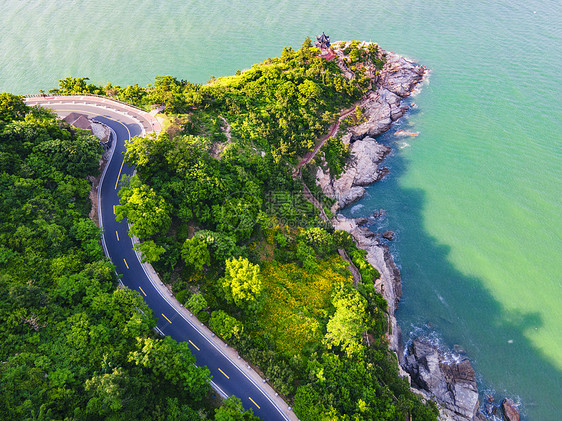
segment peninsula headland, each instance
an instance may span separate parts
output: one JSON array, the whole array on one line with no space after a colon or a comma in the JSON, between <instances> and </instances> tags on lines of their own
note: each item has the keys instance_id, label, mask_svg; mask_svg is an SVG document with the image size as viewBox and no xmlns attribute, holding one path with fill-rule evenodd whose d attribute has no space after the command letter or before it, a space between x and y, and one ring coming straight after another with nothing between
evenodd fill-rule
<instances>
[{"instance_id":1,"label":"peninsula headland","mask_svg":"<svg viewBox=\"0 0 562 421\"><path fill-rule=\"evenodd\" d=\"M89 84L87 78L65 78L48 95L85 94L101 95L131 104L155 115L165 129L158 134L134 137L126 143L125 161L136 168L136 175L121 178L119 188L120 204L114 208L116 218L130 223L129 234L139 240L135 248L181 304L233 348L288 402L297 417L303 421L343 417L368 420L438 419L469 420L481 419L474 373L468 360L450 361L422 340L415 341L405 356L395 313L402 293L400 273L385 242L367 228L373 219L346 219L338 211L362 198L365 188L388 174L382 163L390 148L375 141L411 108L406 99L420 87L428 69L370 42L349 41L330 44L329 37L319 37L315 48L309 38L298 51L286 46L281 55L227 77L213 78L203 86L163 75L146 87ZM54 121L53 115L33 107L14 110L14 99L8 96L1 109L0 134L10 140L22 125L37 126L68 143L83 142L89 149L76 180L81 219L59 230L68 234L87 267L63 267L64 251L44 251L50 270L40 284L44 294L55 294L60 306L78 314L81 306L97 306L86 285L91 276L99 278L110 295L117 281L110 272L100 275L90 265L111 268L111 263L102 259L97 241L101 233L86 220L88 180L93 181L102 152L85 133ZM141 369L155 377L162 369L150 364L148 355L160 348L163 355L188 355L191 348L151 335L150 311L138 293L131 293L131 305L149 315L135 337L127 327L129 345L119 358L119 368L100 355L75 360L77 381L68 385L77 401L57 409L52 397L46 406L62 417L75 407L85 415L104 410L103 416L135 410L124 396L131 386L121 378ZM55 141L40 144L19 158L23 165L3 171L19 171L19 177L46 177L47 165L55 169L51 178L58 193L66 170L71 173L78 163L59 168L60 162L38 165L38 158L62 146ZM51 320L39 315L43 301L20 301L16 288L36 289L8 279L9 299L22 305L22 323L34 331L30 337L57 337ZM170 411L203 399L209 388L208 372L186 368L191 378L182 378L179 372L159 380L164 391L197 383L193 399L176 394L163 410ZM15 276L24 261L22 244L6 242L1 248L10 276ZM110 381L115 391L112 404L102 410L94 392ZM49 357L55 368L46 363L38 367L46 378L60 378L61 362ZM15 371L23 363L12 346L3 357ZM166 400L156 391L147 411L155 414ZM214 412L207 407L192 405L189 410L213 420ZM216 412L235 412L242 404L233 400ZM84 316L93 327L98 313L88 307ZM33 218L28 223L43 227L47 239L53 232ZM80 355L80 336L77 332L72 351ZM9 335L24 335L16 324ZM28 403L33 407L46 403L38 400ZM79 285L69 282L81 276ZM50 224L49 214L41 217Z\"/></svg>"}]
</instances>

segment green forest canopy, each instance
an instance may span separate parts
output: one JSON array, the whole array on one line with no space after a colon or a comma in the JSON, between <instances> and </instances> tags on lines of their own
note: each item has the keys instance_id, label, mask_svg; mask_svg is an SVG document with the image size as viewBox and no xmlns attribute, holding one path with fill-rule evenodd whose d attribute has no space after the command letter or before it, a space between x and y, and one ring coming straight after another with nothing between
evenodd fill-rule
<instances>
[{"instance_id":1,"label":"green forest canopy","mask_svg":"<svg viewBox=\"0 0 562 421\"><path fill-rule=\"evenodd\" d=\"M197 315L261 369L276 389L294 404L295 412L302 420L330 419L401 420L408 414L415 419L436 419L435 407L423 404L410 390L406 380L399 378L396 357L388 351L386 302L374 289L373 281L379 276L347 232L334 231L304 195L302 180L295 175L295 164L335 122L343 108L353 106L367 86L361 78L347 79L336 64L316 57L318 52L307 40L298 52L286 47L280 58L273 58L235 75L211 80L207 85L195 85L164 75L140 94L137 105L146 105L145 101L164 103L171 126L158 136L131 139L127 144L126 161L138 168L135 177L124 179L118 215L132 221L134 234L161 251L151 262L184 304L196 310ZM383 59L367 46L364 54L355 53L353 65L359 75L368 65L377 69ZM361 281L354 289L347 262L338 255L338 250L345 250L361 274ZM329 141L325 155L345 159L339 138ZM318 196L321 202L329 206L329 198ZM357 42L350 53L361 47ZM151 218L141 216L149 211Z\"/></svg>"},{"instance_id":2,"label":"green forest canopy","mask_svg":"<svg viewBox=\"0 0 562 421\"><path fill-rule=\"evenodd\" d=\"M402 420L409 416L417 420L436 420L436 406L422 402L399 376L396 356L388 351L386 302L374 289L373 281L379 276L348 233L333 230L305 196L301 178L293 176L297 162L334 123L343 108L353 106L369 86L368 68L375 72L384 65L384 56L374 44L352 43L340 46L355 78L347 79L335 62L317 58L318 51L307 38L299 51L284 47L281 57L270 59L236 75L212 80L203 86L167 76L157 77L154 84L144 88L135 85L123 88L109 84L102 88L87 83L87 78L66 78L54 92L88 92L117 97L143 107L164 103L169 126L161 135L130 139L125 159L137 168L137 175L123 179L117 215L133 223L133 233L141 238L140 250L183 302L250 361L259 366L274 387L291 402L300 420ZM136 364L148 339L158 341L171 353L180 352L183 345L151 336L151 318L147 317L145 330L137 330L135 341L123 353L121 370L141 370L142 374L158 377L158 367L140 367ZM186 404L172 379L159 378L166 386L155 387L152 411L173 411ZM328 162L329 168L341 171L347 157L345 147L337 137L326 144L321 154ZM354 287L347 262L340 257L337 250L345 250L362 276ZM204 394L205 370L192 373L201 379L201 392L188 400L192 411ZM9 122L32 113L11 105L6 107ZM301 170L313 192L316 161ZM78 298L81 313L87 313L87 287ZM237 402L226 402L222 414L237 414ZM86 212L88 183L81 178L83 205ZM164 400L158 392L176 387L171 401ZM94 249L90 234L80 235L84 240L86 249ZM63 276L71 258L55 265ZM317 195L329 216L330 199ZM108 294L114 294L114 280L108 280ZM127 293L138 305L143 304L137 294ZM38 332L55 337L47 325ZM67 197L68 201L79 207L79 200ZM94 373L109 374L94 366ZM92 315L88 323L99 323ZM138 387L139 393L152 392Z\"/></svg>"},{"instance_id":3,"label":"green forest canopy","mask_svg":"<svg viewBox=\"0 0 562 421\"><path fill-rule=\"evenodd\" d=\"M101 230L87 217L91 207L87 175L97 175L102 149L98 140L86 131L71 130L47 110L26 107L18 96L2 93L0 97L0 324L0 413L2 419L19 420L75 419L80 420L197 420L214 417L214 411L208 404L206 397L210 389L209 369L194 366L195 359L186 344L157 336L154 331L155 321L152 312L137 292L118 286L114 267L104 256L99 242ZM240 412L240 401L232 398L216 411L216 420L258 419L251 414Z\"/></svg>"}]
</instances>

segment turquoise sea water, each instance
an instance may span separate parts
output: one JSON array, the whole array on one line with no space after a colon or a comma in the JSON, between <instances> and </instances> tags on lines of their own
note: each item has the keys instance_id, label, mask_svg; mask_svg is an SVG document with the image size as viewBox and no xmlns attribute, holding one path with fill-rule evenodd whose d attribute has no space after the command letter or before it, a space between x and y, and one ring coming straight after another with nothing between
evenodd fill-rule
<instances>
[{"instance_id":1,"label":"turquoise sea water","mask_svg":"<svg viewBox=\"0 0 562 421\"><path fill-rule=\"evenodd\" d=\"M431 69L429 81L414 101L417 106L401 127L419 133L419 137L398 137L390 133L380 139L396 148L387 162L392 174L369 189L369 195L346 213L361 217L383 207L388 216L373 229L397 231L397 240L390 245L402 269L404 296L398 315L406 340L411 332L434 333L446 346L461 345L475 365L482 391L493 391L498 399L507 395L521 402L524 420L558 420L562 409L562 72L562 5L558 0L498 1L323 1L169 1L141 0L135 2L62 0L0 1L0 90L21 94L54 87L65 76L88 76L96 83L149 84L155 75L169 74L195 82L204 82L212 76L227 75L280 53L284 45L300 46L304 37L324 31L334 39L376 40L382 47L413 58Z\"/></svg>"}]
</instances>

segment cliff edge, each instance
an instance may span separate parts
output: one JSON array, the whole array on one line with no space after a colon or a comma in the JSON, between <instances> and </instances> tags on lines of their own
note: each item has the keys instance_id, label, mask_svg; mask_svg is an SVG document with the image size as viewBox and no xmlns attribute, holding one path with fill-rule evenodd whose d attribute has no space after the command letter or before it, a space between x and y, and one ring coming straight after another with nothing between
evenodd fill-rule
<instances>
[{"instance_id":1,"label":"cliff edge","mask_svg":"<svg viewBox=\"0 0 562 421\"><path fill-rule=\"evenodd\" d=\"M410 378L412 387L425 397L435 399L439 406L442 420L473 420L484 419L478 409L478 393L474 372L468 359L460 361L449 361L441 350L421 340L415 340L406 359L404 355L400 329L394 316L402 294L400 273L386 244L366 226L369 220L347 218L336 212L364 197L365 186L378 181L389 172L382 165L383 160L391 151L390 147L377 143L375 137L389 130L394 122L403 116L410 107L403 101L417 90L428 70L404 57L382 50L377 46L380 59L385 62L381 69L366 68L362 71L371 79L370 88L358 104L363 114L360 124L348 128L341 136L342 142L348 146L350 157L342 173L338 178L332 175L326 165L319 164L316 169L316 182L325 195L335 200L331 210L337 215L331 221L335 229L351 233L358 246L367 252L367 259L380 273L380 278L375 283L376 290L381 293L388 303L389 329L388 339L390 349L396 352L401 366L401 374ZM346 43L336 50L337 64L348 78L357 77L343 51L350 44ZM367 47L372 43L360 43L358 48Z\"/></svg>"}]
</instances>

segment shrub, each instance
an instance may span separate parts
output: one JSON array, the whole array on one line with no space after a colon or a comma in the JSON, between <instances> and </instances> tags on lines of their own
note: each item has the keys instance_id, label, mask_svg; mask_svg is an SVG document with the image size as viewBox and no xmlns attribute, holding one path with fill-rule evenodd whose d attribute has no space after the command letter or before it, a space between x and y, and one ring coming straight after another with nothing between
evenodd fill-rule
<instances>
[{"instance_id":1,"label":"shrub","mask_svg":"<svg viewBox=\"0 0 562 421\"><path fill-rule=\"evenodd\" d=\"M371 282L379 278L380 274L377 269L372 266L366 259L365 257L367 253L366 251L354 247L349 254L353 262L360 272L363 281L365 282L369 281Z\"/></svg>"},{"instance_id":2,"label":"shrub","mask_svg":"<svg viewBox=\"0 0 562 421\"><path fill-rule=\"evenodd\" d=\"M359 47L360 41L354 40L342 51L348 56L348 61L352 64L364 60L367 54L366 51Z\"/></svg>"},{"instance_id":3,"label":"shrub","mask_svg":"<svg viewBox=\"0 0 562 421\"><path fill-rule=\"evenodd\" d=\"M276 234L274 238L275 238L276 243L281 247L286 247L287 245L287 239L283 233L280 232Z\"/></svg>"},{"instance_id":4,"label":"shrub","mask_svg":"<svg viewBox=\"0 0 562 421\"><path fill-rule=\"evenodd\" d=\"M208 322L210 317L209 313L205 311L202 311L197 314L197 316L198 320L203 323L207 323Z\"/></svg>"},{"instance_id":5,"label":"shrub","mask_svg":"<svg viewBox=\"0 0 562 421\"><path fill-rule=\"evenodd\" d=\"M274 251L274 259L282 263L288 263L294 261L296 257L294 252L280 249L281 248L275 248Z\"/></svg>"},{"instance_id":6,"label":"shrub","mask_svg":"<svg viewBox=\"0 0 562 421\"><path fill-rule=\"evenodd\" d=\"M260 275L260 266L253 264L247 259L241 257L238 259L230 259L226 261L225 277L220 279L220 285L224 294L225 298L229 303L234 302L235 305L248 310L257 309L260 300L262 289L262 281Z\"/></svg>"},{"instance_id":7,"label":"shrub","mask_svg":"<svg viewBox=\"0 0 562 421\"><path fill-rule=\"evenodd\" d=\"M180 303L185 304L186 301L189 297L190 293L187 289L183 289L176 294L176 298Z\"/></svg>"},{"instance_id":8,"label":"shrub","mask_svg":"<svg viewBox=\"0 0 562 421\"><path fill-rule=\"evenodd\" d=\"M371 61L376 67L377 69L382 70L383 67L386 62L386 55L384 54L380 55L380 59L379 56L380 52L377 44L370 44L368 47L369 53L369 57Z\"/></svg>"},{"instance_id":9,"label":"shrub","mask_svg":"<svg viewBox=\"0 0 562 421\"><path fill-rule=\"evenodd\" d=\"M207 302L203 296L199 293L197 293L193 295L185 302L185 306L190 309L193 313L197 314L208 306Z\"/></svg>"},{"instance_id":10,"label":"shrub","mask_svg":"<svg viewBox=\"0 0 562 421\"><path fill-rule=\"evenodd\" d=\"M331 175L337 178L343 171L348 159L350 155L349 149L348 145L345 145L340 138L334 137L330 137L326 142L322 148L326 162L330 171Z\"/></svg>"},{"instance_id":11,"label":"shrub","mask_svg":"<svg viewBox=\"0 0 562 421\"><path fill-rule=\"evenodd\" d=\"M353 247L354 243L353 238L351 234L345 231L340 230L336 230L333 234L332 237L333 235L334 246L337 248L342 248L349 249Z\"/></svg>"},{"instance_id":12,"label":"shrub","mask_svg":"<svg viewBox=\"0 0 562 421\"><path fill-rule=\"evenodd\" d=\"M316 261L316 255L313 248L307 245L303 242L299 242L297 248L296 255L297 259L301 262L302 266L311 273L316 273L319 269L318 265Z\"/></svg>"},{"instance_id":13,"label":"shrub","mask_svg":"<svg viewBox=\"0 0 562 421\"><path fill-rule=\"evenodd\" d=\"M302 238L306 244L312 247L319 255L324 256L330 254L334 249L334 245L332 235L322 228L318 227L314 227L307 230L302 234Z\"/></svg>"},{"instance_id":14,"label":"shrub","mask_svg":"<svg viewBox=\"0 0 562 421\"><path fill-rule=\"evenodd\" d=\"M178 293L183 290L187 287L187 283L185 281L179 280L175 282L174 282L172 286L172 291L177 294Z\"/></svg>"},{"instance_id":15,"label":"shrub","mask_svg":"<svg viewBox=\"0 0 562 421\"><path fill-rule=\"evenodd\" d=\"M231 338L232 336L239 337L243 330L243 324L233 317L229 315L225 312L221 310L211 312L211 317L209 321L209 326L215 333L219 335L223 338L227 340Z\"/></svg>"}]
</instances>

